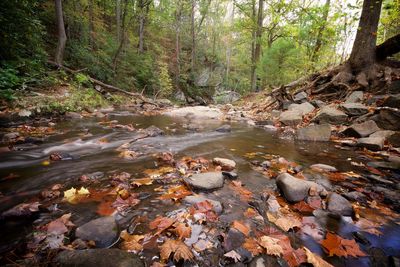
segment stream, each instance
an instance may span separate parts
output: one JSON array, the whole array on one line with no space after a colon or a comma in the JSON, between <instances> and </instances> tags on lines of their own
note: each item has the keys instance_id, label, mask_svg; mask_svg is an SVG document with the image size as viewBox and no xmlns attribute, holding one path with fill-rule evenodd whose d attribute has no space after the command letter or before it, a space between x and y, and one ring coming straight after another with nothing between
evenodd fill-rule
<instances>
[{"instance_id":1,"label":"stream","mask_svg":"<svg viewBox=\"0 0 400 267\"><path fill-rule=\"evenodd\" d=\"M218 120L190 120L162 115L147 116L134 114L127 111L112 111L104 118L91 117L57 122L55 126L55 134L49 135L44 142L39 142L34 145L18 144L13 151L0 153L0 190L1 194L0 213L21 203L36 200L40 192L56 184L63 184L62 192L72 187L80 188L83 184L87 189L111 187L106 179L99 179L98 183L84 184L78 179L83 175L100 172L106 177L123 172L131 174L131 178L144 178L143 170L157 168L154 154L162 152L171 152L176 160L185 157L201 157L211 161L215 157L231 159L236 162L236 170L238 178L245 187L252 192L255 199L260 200L264 191L277 191L275 180L267 177L254 166L256 161L282 157L303 167L306 174L310 165L318 163L327 164L335 167L341 172L363 172L362 168L354 166L350 162L367 162L365 157L353 149L341 149L330 142L298 142L291 139L283 139L271 132L241 123L228 123L231 127L231 132L219 132L214 130L226 123ZM379 229L381 236L363 232L363 236L369 241L365 244L359 244L361 249L370 255L371 248L378 249L377 255L382 252L384 256L364 257L328 257L319 243L310 236L292 232L288 234L296 245L305 246L328 262L336 266L378 266L376 262L379 257L399 266L400 248L400 226L397 220L388 215L388 219ZM141 186L133 190L142 195L141 202L127 215L118 217L126 228L134 217L145 214L149 218L153 219L158 215L164 215L187 206L181 202L157 200L160 194L156 189L166 185L161 182L155 182L151 185ZM33 216L0 220L0 253L4 253L12 247L18 246L31 231L32 227L46 220L57 218L50 212L41 212ZM250 206L239 198L226 180L222 189L199 193L210 199L220 201L224 209L219 218L218 224L229 226L233 220L249 220L242 215ZM61 202L55 207L65 213L72 212L71 220L77 227L101 216L97 212L99 203L94 201L75 204ZM323 227L344 237L352 238L352 234L361 230L354 224L348 221L352 219L329 218ZM164 131L163 135L136 139L139 135L137 130L131 131L125 128L114 128L98 122L114 120L120 125L131 125L137 129L155 126ZM139 153L136 159L125 159L118 156L117 148L130 141L129 149ZM151 250L141 254L150 265L157 251ZM49 155L55 152L62 154L65 159L57 161L49 161ZM340 183L326 181L336 190L344 190ZM15 178L9 179L11 173ZM51 206L50 201L44 205Z\"/></svg>"}]
</instances>

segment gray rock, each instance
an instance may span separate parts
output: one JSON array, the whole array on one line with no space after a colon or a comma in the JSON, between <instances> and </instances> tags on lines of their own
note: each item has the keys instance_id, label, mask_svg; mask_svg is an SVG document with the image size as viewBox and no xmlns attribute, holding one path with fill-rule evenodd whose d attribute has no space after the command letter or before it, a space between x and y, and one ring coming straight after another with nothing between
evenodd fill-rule
<instances>
[{"instance_id":1,"label":"gray rock","mask_svg":"<svg viewBox=\"0 0 400 267\"><path fill-rule=\"evenodd\" d=\"M82 115L76 112L66 112L65 115L67 118L72 119L81 119L82 117Z\"/></svg>"},{"instance_id":2,"label":"gray rock","mask_svg":"<svg viewBox=\"0 0 400 267\"><path fill-rule=\"evenodd\" d=\"M276 183L278 187L282 192L284 196L288 201L292 202L296 202L304 200L308 195L309 191L311 187L315 188L319 194L325 194L326 190L321 186L313 182L300 179L294 177L286 173L281 173L276 179Z\"/></svg>"},{"instance_id":3,"label":"gray rock","mask_svg":"<svg viewBox=\"0 0 400 267\"><path fill-rule=\"evenodd\" d=\"M285 111L281 113L279 117L279 121L285 125L290 126L295 126L301 122L302 120L302 116L298 111L292 110L290 111Z\"/></svg>"},{"instance_id":4,"label":"gray rock","mask_svg":"<svg viewBox=\"0 0 400 267\"><path fill-rule=\"evenodd\" d=\"M173 104L169 99L165 99L165 98L163 99L158 99L157 98L156 103L163 106L173 106Z\"/></svg>"},{"instance_id":5,"label":"gray rock","mask_svg":"<svg viewBox=\"0 0 400 267\"><path fill-rule=\"evenodd\" d=\"M395 170L399 170L400 168L400 163L398 162L393 162L376 161L372 162L368 162L367 165L368 166L376 168L389 169Z\"/></svg>"},{"instance_id":6,"label":"gray rock","mask_svg":"<svg viewBox=\"0 0 400 267\"><path fill-rule=\"evenodd\" d=\"M346 199L340 195L336 193L332 193L328 195L327 204L327 209L331 212L339 214L345 216L351 216L353 213L353 209L351 203Z\"/></svg>"},{"instance_id":7,"label":"gray rock","mask_svg":"<svg viewBox=\"0 0 400 267\"><path fill-rule=\"evenodd\" d=\"M192 195L184 198L183 201L185 203L191 205L201 202L205 201L209 201L213 206L214 210L217 214L221 214L223 210L222 204L218 201L207 198L205 196L197 195Z\"/></svg>"},{"instance_id":8,"label":"gray rock","mask_svg":"<svg viewBox=\"0 0 400 267\"><path fill-rule=\"evenodd\" d=\"M360 103L343 103L345 104L341 104L341 107L347 115L352 116L360 116L364 114L368 113L368 107Z\"/></svg>"},{"instance_id":9,"label":"gray rock","mask_svg":"<svg viewBox=\"0 0 400 267\"><path fill-rule=\"evenodd\" d=\"M4 135L3 134L2 142L6 143L11 142L18 138L21 135L17 132L10 132L12 133L8 133Z\"/></svg>"},{"instance_id":10,"label":"gray rock","mask_svg":"<svg viewBox=\"0 0 400 267\"><path fill-rule=\"evenodd\" d=\"M275 119L275 118L279 118L279 117L282 112L279 110L272 110L271 113L271 117Z\"/></svg>"},{"instance_id":11,"label":"gray rock","mask_svg":"<svg viewBox=\"0 0 400 267\"><path fill-rule=\"evenodd\" d=\"M162 135L164 135L164 131L155 126L152 125L147 128L143 130L149 137L154 137Z\"/></svg>"},{"instance_id":12,"label":"gray rock","mask_svg":"<svg viewBox=\"0 0 400 267\"><path fill-rule=\"evenodd\" d=\"M369 83L366 75L365 72L363 72L359 73L356 77L356 81L362 86L366 88L369 86Z\"/></svg>"},{"instance_id":13,"label":"gray rock","mask_svg":"<svg viewBox=\"0 0 400 267\"><path fill-rule=\"evenodd\" d=\"M301 104L291 104L288 108L289 111L296 111L301 115L305 115L313 111L316 108L313 105L308 102L305 102Z\"/></svg>"},{"instance_id":14,"label":"gray rock","mask_svg":"<svg viewBox=\"0 0 400 267\"><path fill-rule=\"evenodd\" d=\"M339 171L334 167L329 165L323 164L314 164L310 166L310 168L316 170L320 170L330 172L334 172Z\"/></svg>"},{"instance_id":15,"label":"gray rock","mask_svg":"<svg viewBox=\"0 0 400 267\"><path fill-rule=\"evenodd\" d=\"M223 187L224 182L224 178L221 172L210 172L206 173L203 173L195 174L189 177L183 179L189 185L195 189L206 190L211 190Z\"/></svg>"},{"instance_id":16,"label":"gray rock","mask_svg":"<svg viewBox=\"0 0 400 267\"><path fill-rule=\"evenodd\" d=\"M384 101L381 106L385 106L389 107L398 108L400 107L400 94L395 94L397 95L391 95L387 98Z\"/></svg>"},{"instance_id":17,"label":"gray rock","mask_svg":"<svg viewBox=\"0 0 400 267\"><path fill-rule=\"evenodd\" d=\"M348 117L346 114L339 110L331 106L326 106L322 108L314 118L313 121L319 122L320 124L325 123L336 124L334 125L345 123Z\"/></svg>"},{"instance_id":18,"label":"gray rock","mask_svg":"<svg viewBox=\"0 0 400 267\"><path fill-rule=\"evenodd\" d=\"M351 191L353 192L349 192L342 195L347 199L351 201L356 201L362 203L366 202L366 197L363 193L356 191Z\"/></svg>"},{"instance_id":19,"label":"gray rock","mask_svg":"<svg viewBox=\"0 0 400 267\"><path fill-rule=\"evenodd\" d=\"M326 103L320 100L315 100L311 101L312 106L313 105L317 108L321 108L327 105L326 104Z\"/></svg>"},{"instance_id":20,"label":"gray rock","mask_svg":"<svg viewBox=\"0 0 400 267\"><path fill-rule=\"evenodd\" d=\"M164 113L166 115L174 117L185 117L191 119L218 119L222 118L223 113L218 109L205 106L188 106L190 107L185 107L174 109L171 110Z\"/></svg>"},{"instance_id":21,"label":"gray rock","mask_svg":"<svg viewBox=\"0 0 400 267\"><path fill-rule=\"evenodd\" d=\"M221 166L222 170L226 171L230 171L236 168L236 162L232 160L224 158L214 158L213 161L214 164Z\"/></svg>"},{"instance_id":22,"label":"gray rock","mask_svg":"<svg viewBox=\"0 0 400 267\"><path fill-rule=\"evenodd\" d=\"M400 147L400 132L397 132L395 133L389 137L387 139L390 144L395 147Z\"/></svg>"},{"instance_id":23,"label":"gray rock","mask_svg":"<svg viewBox=\"0 0 400 267\"><path fill-rule=\"evenodd\" d=\"M380 130L376 123L372 120L369 120L362 123L359 123L353 124L349 127L343 131L341 133L345 135L346 136L356 137L358 138L362 137L366 137Z\"/></svg>"},{"instance_id":24,"label":"gray rock","mask_svg":"<svg viewBox=\"0 0 400 267\"><path fill-rule=\"evenodd\" d=\"M234 180L238 178L238 174L236 172L230 171L232 172L223 171L222 173L226 179L227 178L231 180Z\"/></svg>"},{"instance_id":25,"label":"gray rock","mask_svg":"<svg viewBox=\"0 0 400 267\"><path fill-rule=\"evenodd\" d=\"M101 217L97 219L91 221L77 228L75 233L76 237L87 241L91 241L89 240L95 241L96 247L103 248L108 247L114 243L118 238L119 233L117 224L114 217L109 216L107 217Z\"/></svg>"},{"instance_id":26,"label":"gray rock","mask_svg":"<svg viewBox=\"0 0 400 267\"><path fill-rule=\"evenodd\" d=\"M22 117L28 117L32 115L32 112L30 110L22 109L24 110L20 110L18 113L19 116Z\"/></svg>"},{"instance_id":27,"label":"gray rock","mask_svg":"<svg viewBox=\"0 0 400 267\"><path fill-rule=\"evenodd\" d=\"M324 125L310 125L303 128L298 129L296 133L297 134L297 138L298 140L317 141L329 141L331 134L331 130L330 125L326 124L322 124Z\"/></svg>"},{"instance_id":28,"label":"gray rock","mask_svg":"<svg viewBox=\"0 0 400 267\"><path fill-rule=\"evenodd\" d=\"M307 101L308 94L305 92L301 92L297 94L293 97L293 100L297 103L301 103Z\"/></svg>"},{"instance_id":29,"label":"gray rock","mask_svg":"<svg viewBox=\"0 0 400 267\"><path fill-rule=\"evenodd\" d=\"M396 133L395 131L387 130L380 130L370 135L369 137L381 137L386 139L384 140L386 140L392 136L392 135Z\"/></svg>"},{"instance_id":30,"label":"gray rock","mask_svg":"<svg viewBox=\"0 0 400 267\"><path fill-rule=\"evenodd\" d=\"M65 267L85 267L89 266L104 267L108 267L112 266L117 267L145 267L144 263L140 260L139 256L119 249L88 249L86 250L65 250L58 254L55 260L60 266Z\"/></svg>"},{"instance_id":31,"label":"gray rock","mask_svg":"<svg viewBox=\"0 0 400 267\"><path fill-rule=\"evenodd\" d=\"M231 126L227 124L223 125L217 128L215 131L220 132L231 132Z\"/></svg>"},{"instance_id":32,"label":"gray rock","mask_svg":"<svg viewBox=\"0 0 400 267\"><path fill-rule=\"evenodd\" d=\"M355 77L348 71L342 71L335 75L332 80L333 84L344 83L348 83L353 80L354 80Z\"/></svg>"},{"instance_id":33,"label":"gray rock","mask_svg":"<svg viewBox=\"0 0 400 267\"><path fill-rule=\"evenodd\" d=\"M400 131L400 113L399 111L387 110L380 110L379 115L375 120L378 125L381 129L398 131L399 129Z\"/></svg>"},{"instance_id":34,"label":"gray rock","mask_svg":"<svg viewBox=\"0 0 400 267\"><path fill-rule=\"evenodd\" d=\"M357 103L362 102L364 95L365 94L361 91L355 91L351 93L347 98L345 102L346 103Z\"/></svg>"},{"instance_id":35,"label":"gray rock","mask_svg":"<svg viewBox=\"0 0 400 267\"><path fill-rule=\"evenodd\" d=\"M366 148L370 150L376 151L384 149L383 148L385 139L381 137L369 137L365 138L361 138L357 140L357 146L359 147Z\"/></svg>"}]
</instances>

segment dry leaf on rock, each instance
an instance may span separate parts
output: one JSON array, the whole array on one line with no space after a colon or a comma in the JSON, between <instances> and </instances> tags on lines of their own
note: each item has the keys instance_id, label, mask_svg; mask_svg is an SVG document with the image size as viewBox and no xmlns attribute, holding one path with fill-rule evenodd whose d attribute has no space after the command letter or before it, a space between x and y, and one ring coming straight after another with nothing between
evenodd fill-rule
<instances>
[{"instance_id":1,"label":"dry leaf on rock","mask_svg":"<svg viewBox=\"0 0 400 267\"><path fill-rule=\"evenodd\" d=\"M288 231L296 227L301 227L302 224L301 223L298 218L288 214L285 214L283 218L282 214L281 217L278 215L274 215L271 213L267 212L267 216L269 221L273 223L283 230L286 231Z\"/></svg>"},{"instance_id":2,"label":"dry leaf on rock","mask_svg":"<svg viewBox=\"0 0 400 267\"><path fill-rule=\"evenodd\" d=\"M232 250L224 254L224 256L229 258L233 259L235 263L240 261L241 259L241 257L236 251Z\"/></svg>"},{"instance_id":3,"label":"dry leaf on rock","mask_svg":"<svg viewBox=\"0 0 400 267\"><path fill-rule=\"evenodd\" d=\"M320 257L309 250L305 247L304 246L305 253L306 251L307 262L311 264L315 267L333 267L333 266L324 260Z\"/></svg>"},{"instance_id":4,"label":"dry leaf on rock","mask_svg":"<svg viewBox=\"0 0 400 267\"><path fill-rule=\"evenodd\" d=\"M266 236L261 236L258 241L261 246L265 248L266 252L268 255L281 256L283 253L283 248L278 244L280 240L272 237Z\"/></svg>"},{"instance_id":5,"label":"dry leaf on rock","mask_svg":"<svg viewBox=\"0 0 400 267\"><path fill-rule=\"evenodd\" d=\"M185 238L187 238L191 236L191 228L190 226L186 226L186 224L182 223L178 223L174 224L176 234L177 234L179 239L181 240Z\"/></svg>"},{"instance_id":6,"label":"dry leaf on rock","mask_svg":"<svg viewBox=\"0 0 400 267\"><path fill-rule=\"evenodd\" d=\"M243 248L244 248L250 252L253 256L256 256L262 253L264 249L260 246L257 240L253 238L246 238L244 243L243 244Z\"/></svg>"},{"instance_id":7,"label":"dry leaf on rock","mask_svg":"<svg viewBox=\"0 0 400 267\"><path fill-rule=\"evenodd\" d=\"M360 248L354 239L350 240L341 238L340 236L328 232L325 239L324 240L320 242L325 251L327 252L329 256L333 256L335 255L341 257L346 257L350 256L352 257L367 256L364 252L360 250Z\"/></svg>"},{"instance_id":8,"label":"dry leaf on rock","mask_svg":"<svg viewBox=\"0 0 400 267\"><path fill-rule=\"evenodd\" d=\"M159 235L161 233L165 230L169 228L174 224L175 220L167 217L163 217L160 216L156 217L151 223L150 221L149 228L152 230L158 229L155 235Z\"/></svg>"},{"instance_id":9,"label":"dry leaf on rock","mask_svg":"<svg viewBox=\"0 0 400 267\"><path fill-rule=\"evenodd\" d=\"M191 191L187 189L187 187L183 185L179 185L168 189L167 193L162 195L157 199L167 200L165 199L172 199L175 201L176 201L192 194L192 192Z\"/></svg>"},{"instance_id":10,"label":"dry leaf on rock","mask_svg":"<svg viewBox=\"0 0 400 267\"><path fill-rule=\"evenodd\" d=\"M232 228L234 228L238 230L243 233L246 237L249 236L250 230L250 228L241 222L236 220L232 222Z\"/></svg>"},{"instance_id":11,"label":"dry leaf on rock","mask_svg":"<svg viewBox=\"0 0 400 267\"><path fill-rule=\"evenodd\" d=\"M166 260L168 260L171 254L173 253L173 260L177 262L181 260L188 261L192 260L194 256L193 255L192 251L190 249L186 244L179 240L173 240L169 239L164 242L164 244L159 247L160 249L160 253L161 259Z\"/></svg>"},{"instance_id":12,"label":"dry leaf on rock","mask_svg":"<svg viewBox=\"0 0 400 267\"><path fill-rule=\"evenodd\" d=\"M139 187L143 185L149 185L153 184L153 179L149 178L142 178L140 179L136 179L131 182L132 185L136 187Z\"/></svg>"},{"instance_id":13,"label":"dry leaf on rock","mask_svg":"<svg viewBox=\"0 0 400 267\"><path fill-rule=\"evenodd\" d=\"M123 230L120 235L120 236L123 240L121 247L123 250L132 251L133 251L137 252L142 250L143 248L142 244L139 243L140 241L144 239L145 236L143 235L131 235L125 230Z\"/></svg>"}]
</instances>

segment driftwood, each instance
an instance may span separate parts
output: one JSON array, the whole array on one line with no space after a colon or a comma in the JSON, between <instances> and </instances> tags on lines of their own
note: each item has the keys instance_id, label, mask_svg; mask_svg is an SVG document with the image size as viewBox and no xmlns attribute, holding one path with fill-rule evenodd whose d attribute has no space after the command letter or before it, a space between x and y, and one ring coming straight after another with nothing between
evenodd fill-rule
<instances>
[{"instance_id":1,"label":"driftwood","mask_svg":"<svg viewBox=\"0 0 400 267\"><path fill-rule=\"evenodd\" d=\"M133 97L141 99L143 103L150 104L157 106L159 106L157 104L144 97L143 95L136 93L129 92L125 90L119 88L112 85L107 84L101 81L91 77L87 75L88 78L93 84L98 85L109 90L116 91L120 92ZM79 72L79 71L71 69L67 67L58 65L56 62L51 61L47 61L48 63L49 64L62 69L68 72L73 74Z\"/></svg>"}]
</instances>

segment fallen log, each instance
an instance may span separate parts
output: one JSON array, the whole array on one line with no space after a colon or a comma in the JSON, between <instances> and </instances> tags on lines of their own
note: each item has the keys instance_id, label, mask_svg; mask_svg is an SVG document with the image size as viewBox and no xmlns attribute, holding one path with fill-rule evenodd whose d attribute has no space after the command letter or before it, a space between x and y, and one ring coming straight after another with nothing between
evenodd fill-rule
<instances>
[{"instance_id":1,"label":"fallen log","mask_svg":"<svg viewBox=\"0 0 400 267\"><path fill-rule=\"evenodd\" d=\"M400 52L400 34L398 34L388 39L384 42L376 47L376 56L378 61L380 61L384 60L388 57Z\"/></svg>"},{"instance_id":2,"label":"fallen log","mask_svg":"<svg viewBox=\"0 0 400 267\"><path fill-rule=\"evenodd\" d=\"M86 75L88 78L92 83L113 91L117 91L133 97L141 99L144 103L154 105L158 107L158 104L155 103L146 98L142 95L138 93L135 93L129 92L120 88L105 83L101 81L87 75ZM67 67L58 65L56 62L52 61L47 61L47 63L54 66L58 68L60 68L68 72L73 74L79 72L79 71L74 70Z\"/></svg>"}]
</instances>

